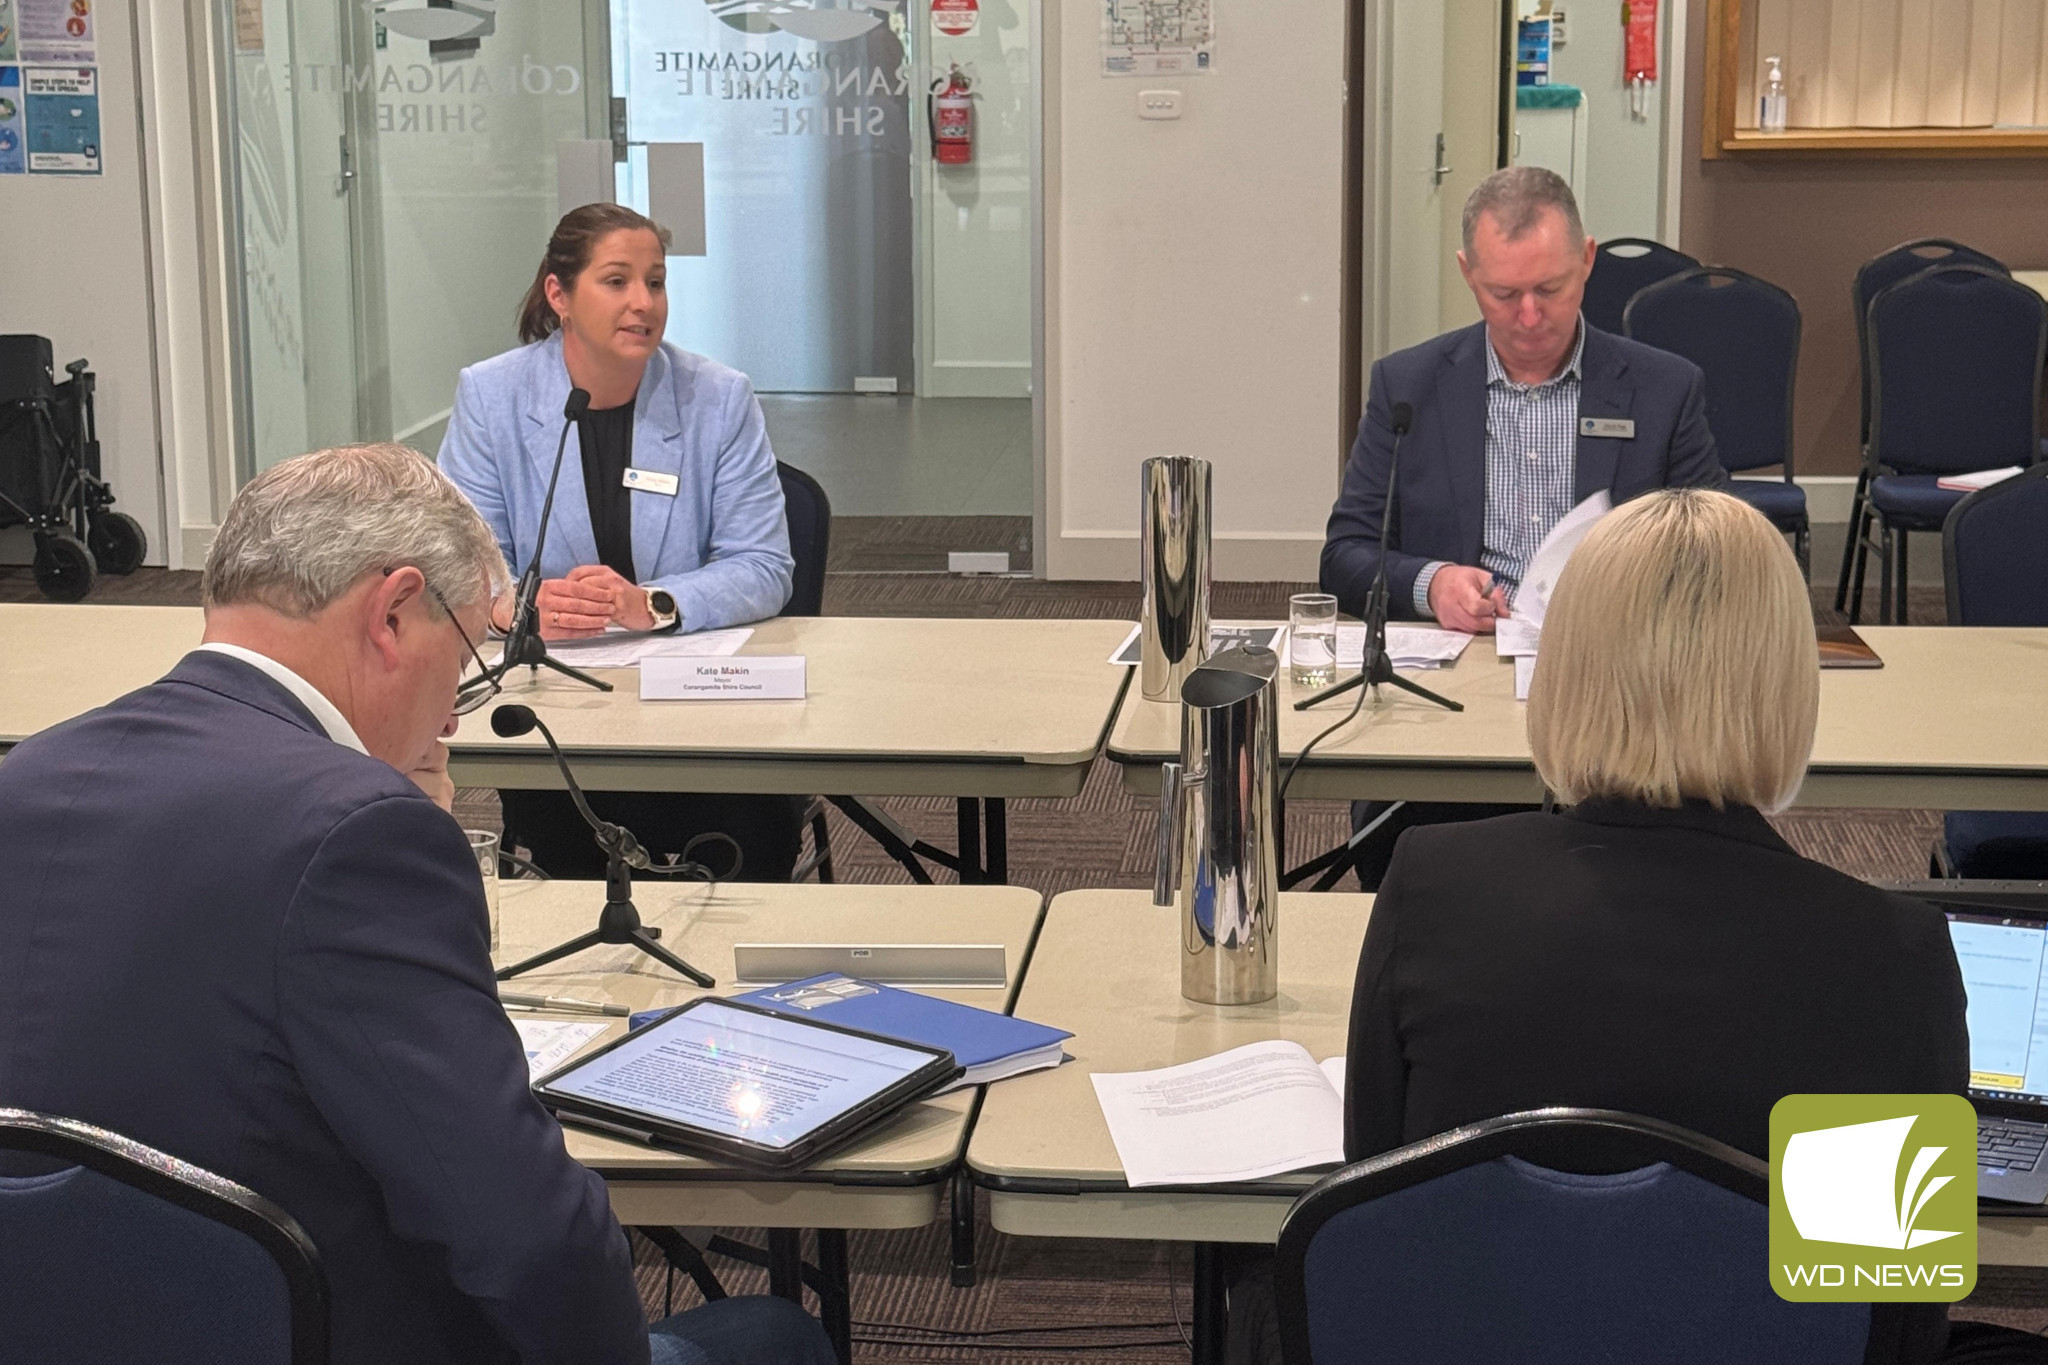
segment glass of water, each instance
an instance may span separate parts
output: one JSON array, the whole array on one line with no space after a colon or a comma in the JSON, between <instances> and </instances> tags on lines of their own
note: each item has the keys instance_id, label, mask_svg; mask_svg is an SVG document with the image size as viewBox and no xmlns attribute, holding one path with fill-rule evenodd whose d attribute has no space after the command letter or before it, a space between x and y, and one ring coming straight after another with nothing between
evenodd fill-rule
<instances>
[{"instance_id":1,"label":"glass of water","mask_svg":"<svg viewBox=\"0 0 2048 1365\"><path fill-rule=\"evenodd\" d=\"M498 834L490 831L466 830L465 833L478 864L487 901L491 950L496 952L500 946L499 855L500 843Z\"/></svg>"},{"instance_id":2,"label":"glass of water","mask_svg":"<svg viewBox=\"0 0 2048 1365\"><path fill-rule=\"evenodd\" d=\"M1335 682L1336 654L1337 599L1332 595L1321 593L1304 593L1290 597L1290 659L1293 683L1298 687L1319 689Z\"/></svg>"}]
</instances>

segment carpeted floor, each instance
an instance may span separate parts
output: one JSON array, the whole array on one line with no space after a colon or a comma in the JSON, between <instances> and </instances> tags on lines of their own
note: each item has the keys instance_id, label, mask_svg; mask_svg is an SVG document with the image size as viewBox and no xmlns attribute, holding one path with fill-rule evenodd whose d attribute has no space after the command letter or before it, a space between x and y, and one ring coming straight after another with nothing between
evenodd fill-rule
<instances>
[{"instance_id":1,"label":"carpeted floor","mask_svg":"<svg viewBox=\"0 0 2048 1365\"><path fill-rule=\"evenodd\" d=\"M967 1291L949 1286L945 1226L851 1237L857 1358L871 1362L976 1361L1015 1365L1106 1359L1142 1365L1186 1359L1181 1329L1189 1314L1188 1249L1149 1243L1012 1238L992 1231L983 1218L978 1241L979 1285ZM942 573L946 550L1007 549L1019 568L1029 565L1029 521L1013 518L851 518L837 524L826 602L828 614L1136 619L1138 590L1130 583L1051 583L1025 578L951 576ZM1053 895L1081 886L1149 886L1156 805L1125 793L1113 765L1099 759L1080 797L1010 803L1011 881ZM1777 824L1799 851L1856 876L1883 878L1923 876L1939 816L1927 811L1795 811ZM2048 1328L2048 1276L1987 1269L1976 1293L1956 1313L2038 1332ZM127 579L101 579L91 601L196 605L198 575L146 569ZM1291 803L1287 822L1290 866L1336 843L1349 823L1342 802ZM831 839L840 877L853 882L901 881L905 874L834 812ZM1218 583L1212 609L1218 618L1279 618L1289 594L1309 584ZM954 840L951 801L888 800L893 816L942 848ZM642 1242L642 1282L650 1316L659 1316L669 1286L657 1252ZM495 793L465 788L457 809L467 825L495 826ZM0 569L0 601L40 601L26 571ZM732 1262L716 1262L722 1279L735 1291L765 1288L765 1273ZM1938 587L1913 592L1913 622L1937 625L1944 609ZM697 1300L695 1286L679 1278L672 1302L679 1308ZM1834 621L1828 589L1815 592L1817 620Z\"/></svg>"}]
</instances>

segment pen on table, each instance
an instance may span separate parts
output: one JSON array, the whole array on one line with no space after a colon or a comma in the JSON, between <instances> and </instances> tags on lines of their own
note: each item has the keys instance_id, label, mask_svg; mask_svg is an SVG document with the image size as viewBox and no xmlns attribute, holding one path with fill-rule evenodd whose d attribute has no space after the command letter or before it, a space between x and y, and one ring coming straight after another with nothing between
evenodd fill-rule
<instances>
[{"instance_id":1,"label":"pen on table","mask_svg":"<svg viewBox=\"0 0 2048 1365\"><path fill-rule=\"evenodd\" d=\"M499 998L505 1007L535 1010L549 1010L563 1012L598 1014L610 1016L627 1017L632 1012L625 1006L562 996L544 996L501 992Z\"/></svg>"}]
</instances>

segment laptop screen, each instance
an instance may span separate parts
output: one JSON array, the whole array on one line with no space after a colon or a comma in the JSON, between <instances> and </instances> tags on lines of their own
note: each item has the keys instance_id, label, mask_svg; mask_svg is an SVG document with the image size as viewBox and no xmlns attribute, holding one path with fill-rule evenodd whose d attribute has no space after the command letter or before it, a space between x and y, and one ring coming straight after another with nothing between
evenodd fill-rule
<instances>
[{"instance_id":1,"label":"laptop screen","mask_svg":"<svg viewBox=\"0 0 2048 1365\"><path fill-rule=\"evenodd\" d=\"M1990 1098L2048 1103L2048 972L2048 923L2038 919L2009 917L1992 911L1949 910L1946 914L1966 993L1972 1091Z\"/></svg>"}]
</instances>

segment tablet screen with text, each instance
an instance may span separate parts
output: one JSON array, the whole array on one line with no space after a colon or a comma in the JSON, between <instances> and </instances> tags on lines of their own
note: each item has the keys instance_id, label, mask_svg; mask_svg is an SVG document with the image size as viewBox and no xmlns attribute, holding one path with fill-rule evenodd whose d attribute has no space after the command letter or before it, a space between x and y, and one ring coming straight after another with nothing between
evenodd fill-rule
<instances>
[{"instance_id":1,"label":"tablet screen with text","mask_svg":"<svg viewBox=\"0 0 2048 1365\"><path fill-rule=\"evenodd\" d=\"M934 1063L934 1053L773 1015L735 1008L717 1000L706 1000L654 1023L615 1046L542 1082L542 1097L576 1099L772 1149L786 1149Z\"/></svg>"}]
</instances>

